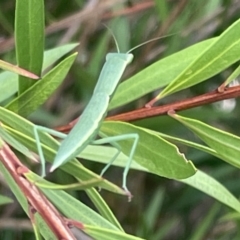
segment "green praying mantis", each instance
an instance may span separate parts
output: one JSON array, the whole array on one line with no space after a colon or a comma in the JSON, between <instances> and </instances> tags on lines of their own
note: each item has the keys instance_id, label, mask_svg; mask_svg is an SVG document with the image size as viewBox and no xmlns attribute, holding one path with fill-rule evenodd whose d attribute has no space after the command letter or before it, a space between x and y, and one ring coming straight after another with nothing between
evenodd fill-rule
<instances>
[{"instance_id":1,"label":"green praying mantis","mask_svg":"<svg viewBox=\"0 0 240 240\"><path fill-rule=\"evenodd\" d=\"M45 164L45 160L40 141L38 131L43 131L60 138L64 139L60 146L53 162L50 172L54 171L57 168L66 163L81 153L86 146L90 144L104 144L109 143L116 147L118 151L104 168L101 173L101 177L109 167L115 160L117 158L121 151L120 147L115 142L128 139L133 139L133 144L129 156L128 161L123 173L123 181L122 186L125 191L130 195L126 185L126 181L127 176L139 138L138 134L126 134L118 136L106 137L103 133L99 133L99 130L104 119L107 113L108 106L110 101L127 65L131 63L133 59L133 55L130 53L119 53L119 49L117 53L108 53L106 57L106 62L105 62L94 90L93 94L89 102L78 121L68 135L42 126L34 126L34 134L40 159L42 166L42 177L46 176ZM95 139L98 134L104 138L96 140Z\"/></svg>"},{"instance_id":2,"label":"green praying mantis","mask_svg":"<svg viewBox=\"0 0 240 240\"><path fill-rule=\"evenodd\" d=\"M42 126L34 126L34 134L39 155L42 167L42 177L46 176L45 164L45 160L41 145L38 132L43 131L59 138L63 139L53 162L50 172L54 171L57 168L74 158L83 151L84 148L91 143L96 145L109 143L118 150L107 165L103 169L100 175L102 176L110 166L116 159L121 152L121 148L116 142L128 139L132 139L133 143L128 158L128 160L123 172L122 188L125 190L127 195L131 197L131 194L127 187L127 176L139 138L138 134L135 133L116 136L108 137L99 131L102 123L107 113L109 103L128 64L132 62L134 56L130 52L138 47L155 40L160 39L158 38L152 39L133 48L126 53L120 53L115 37L113 36L117 47L118 53L108 53L106 57L106 62L105 62L90 100L88 104L77 122L68 135ZM96 139L98 134L102 139Z\"/></svg>"}]
</instances>

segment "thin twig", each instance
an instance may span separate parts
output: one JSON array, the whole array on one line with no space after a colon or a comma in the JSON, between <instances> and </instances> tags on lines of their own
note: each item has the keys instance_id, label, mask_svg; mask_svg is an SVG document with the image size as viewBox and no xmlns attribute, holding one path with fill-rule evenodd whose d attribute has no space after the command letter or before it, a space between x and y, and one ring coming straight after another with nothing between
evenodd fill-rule
<instances>
[{"instance_id":1,"label":"thin twig","mask_svg":"<svg viewBox=\"0 0 240 240\"><path fill-rule=\"evenodd\" d=\"M44 196L38 188L24 177L24 173L26 173L29 171L18 159L6 143L3 142L0 151L0 158L3 164L19 187L27 199L30 209L34 209L37 213L38 212L58 239L69 239L73 240L76 239L73 234L70 230L65 220L59 213L49 200ZM29 216L31 215L29 212Z\"/></svg>"},{"instance_id":2,"label":"thin twig","mask_svg":"<svg viewBox=\"0 0 240 240\"><path fill-rule=\"evenodd\" d=\"M106 118L107 121L122 121L129 122L156 116L166 115L171 110L177 111L176 112L193 108L205 105L219 101L234 98L240 97L240 86L230 87L225 89L222 93L217 90L212 91L205 94L190 98L172 103L160 106L149 108L144 108L138 109L133 111L112 116ZM56 130L63 132L69 132L74 125L75 125L79 118L73 119L73 121L66 125L56 128Z\"/></svg>"},{"instance_id":3,"label":"thin twig","mask_svg":"<svg viewBox=\"0 0 240 240\"><path fill-rule=\"evenodd\" d=\"M113 116L107 118L107 120L129 121L133 121L151 117L163 115L167 115L168 111L173 110L177 112L180 111L197 107L201 106L215 102L227 99L239 97L240 95L240 86L236 86L234 87L230 87L226 89L222 93L217 90L201 95L187 99L168 104L161 106L154 107L150 108L143 108Z\"/></svg>"}]
</instances>

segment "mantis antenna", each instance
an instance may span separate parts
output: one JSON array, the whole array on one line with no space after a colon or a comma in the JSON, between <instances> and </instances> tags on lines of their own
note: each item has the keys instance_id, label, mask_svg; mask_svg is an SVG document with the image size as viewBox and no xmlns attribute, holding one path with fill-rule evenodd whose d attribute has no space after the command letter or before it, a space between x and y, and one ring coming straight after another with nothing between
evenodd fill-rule
<instances>
[{"instance_id":1,"label":"mantis antenna","mask_svg":"<svg viewBox=\"0 0 240 240\"><path fill-rule=\"evenodd\" d=\"M113 38L117 49L117 53L120 53L120 49L116 38L111 28L110 28L105 24L103 22L103 24L109 31Z\"/></svg>"}]
</instances>

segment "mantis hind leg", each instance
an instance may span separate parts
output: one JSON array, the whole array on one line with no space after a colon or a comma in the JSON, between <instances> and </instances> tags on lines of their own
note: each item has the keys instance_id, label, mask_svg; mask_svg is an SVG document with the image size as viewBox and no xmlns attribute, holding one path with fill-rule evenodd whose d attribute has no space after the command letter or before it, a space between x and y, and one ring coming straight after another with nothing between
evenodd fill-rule
<instances>
[{"instance_id":1,"label":"mantis hind leg","mask_svg":"<svg viewBox=\"0 0 240 240\"><path fill-rule=\"evenodd\" d=\"M67 135L63 133L56 131L52 129L47 128L42 126L37 126L36 124L33 129L34 135L36 142L36 144L39 156L42 168L42 172L41 176L44 177L46 176L45 161L46 163L45 158L43 152L43 151L39 135L40 132L45 132L62 139L66 138Z\"/></svg>"},{"instance_id":2,"label":"mantis hind leg","mask_svg":"<svg viewBox=\"0 0 240 240\"><path fill-rule=\"evenodd\" d=\"M129 139L133 139L133 144L129 154L128 160L123 172L123 179L122 186L124 190L128 193L130 193L128 189L127 188L127 175L129 171L135 151L139 138L138 134L133 133L131 134L127 134L116 136L110 137L106 137L101 132L100 136L104 136L105 137L102 139L96 140L92 143L95 144L100 144L109 143L117 148L118 151L113 157L110 161L103 169L101 173L102 176L107 170L110 166L116 159L120 153L121 151L121 147L115 142Z\"/></svg>"}]
</instances>

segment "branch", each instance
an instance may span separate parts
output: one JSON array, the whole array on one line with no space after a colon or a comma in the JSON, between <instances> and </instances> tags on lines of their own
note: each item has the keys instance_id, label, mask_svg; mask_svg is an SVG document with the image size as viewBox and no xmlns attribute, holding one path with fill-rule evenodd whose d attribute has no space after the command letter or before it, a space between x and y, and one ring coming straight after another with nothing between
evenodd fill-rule
<instances>
[{"instance_id":1,"label":"branch","mask_svg":"<svg viewBox=\"0 0 240 240\"><path fill-rule=\"evenodd\" d=\"M24 177L24 173L27 173L29 170L20 162L16 156L5 142L1 141L0 154L0 158L3 164L17 184L27 199L29 206L30 211L29 213L30 219L34 212L38 212L58 239L72 239L72 240L76 239L73 234L70 230L65 220L59 213L49 200L45 197L35 185L30 182Z\"/></svg>"},{"instance_id":2,"label":"branch","mask_svg":"<svg viewBox=\"0 0 240 240\"><path fill-rule=\"evenodd\" d=\"M157 116L163 115L167 115L168 111L172 110L176 111L176 112L201 106L215 102L227 99L235 98L240 96L240 86L236 86L234 87L230 87L226 89L222 92L219 92L217 89L211 92L191 98L172 103L161 106L154 107L150 108L143 108L135 110L130 112L124 113L109 117L105 120L125 121L128 122L142 119Z\"/></svg>"},{"instance_id":3,"label":"branch","mask_svg":"<svg viewBox=\"0 0 240 240\"><path fill-rule=\"evenodd\" d=\"M187 99L168 104L160 106L149 108L144 108L138 109L133 111L112 116L106 118L107 121L122 121L129 122L156 116L167 115L170 110L174 110L176 112L193 108L223 100L240 97L240 86L235 86L227 88L222 92L217 89L211 92L201 95ZM62 126L56 128L57 131L65 132L69 132L76 123L79 118L73 119L73 121L66 125Z\"/></svg>"}]
</instances>

